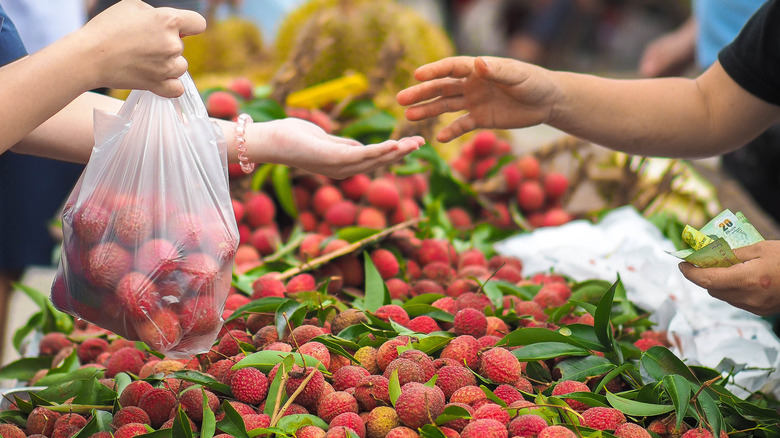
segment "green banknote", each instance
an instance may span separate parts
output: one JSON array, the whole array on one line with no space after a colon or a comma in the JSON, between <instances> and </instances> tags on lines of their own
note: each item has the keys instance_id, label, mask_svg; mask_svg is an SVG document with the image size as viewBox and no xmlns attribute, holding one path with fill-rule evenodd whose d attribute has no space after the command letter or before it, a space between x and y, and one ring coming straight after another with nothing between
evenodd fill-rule
<instances>
[{"instance_id":1,"label":"green banknote","mask_svg":"<svg viewBox=\"0 0 780 438\"><path fill-rule=\"evenodd\" d=\"M753 244L765 240L756 229L741 212L733 213L727 208L699 230L689 226L685 227L682 234L682 239L692 247L671 253L673 255L701 267L726 267L742 262L733 254L733 249Z\"/></svg>"}]
</instances>

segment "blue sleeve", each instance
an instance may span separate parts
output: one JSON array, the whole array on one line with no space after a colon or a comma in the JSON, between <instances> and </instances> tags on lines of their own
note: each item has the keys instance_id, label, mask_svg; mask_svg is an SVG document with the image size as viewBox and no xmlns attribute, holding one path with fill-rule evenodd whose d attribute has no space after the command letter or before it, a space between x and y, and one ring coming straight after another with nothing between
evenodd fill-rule
<instances>
[{"instance_id":1,"label":"blue sleeve","mask_svg":"<svg viewBox=\"0 0 780 438\"><path fill-rule=\"evenodd\" d=\"M27 54L26 50L13 23L5 13L1 5L0 8L0 66L7 64L20 58Z\"/></svg>"}]
</instances>

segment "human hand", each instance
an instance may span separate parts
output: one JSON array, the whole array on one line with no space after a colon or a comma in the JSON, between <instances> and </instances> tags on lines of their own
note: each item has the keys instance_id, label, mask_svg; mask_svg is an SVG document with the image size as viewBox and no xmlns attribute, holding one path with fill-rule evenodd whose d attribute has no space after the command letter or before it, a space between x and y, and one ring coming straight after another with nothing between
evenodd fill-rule
<instances>
[{"instance_id":1,"label":"human hand","mask_svg":"<svg viewBox=\"0 0 780 438\"><path fill-rule=\"evenodd\" d=\"M551 116L555 102L560 93L552 78L552 72L536 66L511 59L491 57L452 57L419 67L415 72L415 78L422 82L399 92L396 99L400 105L410 106L405 113L407 119L414 121L435 117L444 113L466 110L465 114L441 130L437 135L438 141L447 142L465 133L480 128L510 129L531 126L547 122Z\"/></svg>"},{"instance_id":2,"label":"human hand","mask_svg":"<svg viewBox=\"0 0 780 438\"><path fill-rule=\"evenodd\" d=\"M337 179L342 179L355 174L368 172L379 167L396 162L409 153L418 149L425 141L418 136L386 141L378 144L368 145L349 139L328 134L316 124L298 118L289 118L258 124L252 124L247 132L247 145L251 159L255 161L280 163ZM268 132L263 140L261 131ZM262 159L255 159L261 155Z\"/></svg>"},{"instance_id":3,"label":"human hand","mask_svg":"<svg viewBox=\"0 0 780 438\"><path fill-rule=\"evenodd\" d=\"M679 76L693 63L695 50L695 22L690 21L678 29L661 36L650 42L645 49L639 62L638 71L642 77L658 77Z\"/></svg>"},{"instance_id":4,"label":"human hand","mask_svg":"<svg viewBox=\"0 0 780 438\"><path fill-rule=\"evenodd\" d=\"M124 89L140 89L149 90L163 97L179 97L185 90L178 78L188 69L187 61L182 57L183 43L180 37L201 33L206 27L205 19L197 12L168 8L154 8L138 0L123 0L96 16L74 35L75 46L88 52L79 54L85 61L85 72L93 78L91 88L106 87Z\"/></svg>"},{"instance_id":5,"label":"human hand","mask_svg":"<svg viewBox=\"0 0 780 438\"><path fill-rule=\"evenodd\" d=\"M743 263L723 268L700 268L686 262L682 262L679 266L684 276L694 283L708 290L709 294L734 306L762 316L766 316L780 313L780 241L763 241L753 245L735 249L734 253Z\"/></svg>"}]
</instances>

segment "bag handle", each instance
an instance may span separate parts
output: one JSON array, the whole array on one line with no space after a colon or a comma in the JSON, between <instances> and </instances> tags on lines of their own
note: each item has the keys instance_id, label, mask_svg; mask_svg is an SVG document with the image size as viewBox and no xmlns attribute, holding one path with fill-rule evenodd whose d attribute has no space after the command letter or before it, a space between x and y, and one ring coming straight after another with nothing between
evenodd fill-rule
<instances>
[{"instance_id":1,"label":"bag handle","mask_svg":"<svg viewBox=\"0 0 780 438\"><path fill-rule=\"evenodd\" d=\"M189 73L186 72L179 78L184 86L184 92L180 97L170 99L175 106L182 111L188 120L193 120L197 118L209 118L202 99ZM130 119L134 109L144 95L152 92L145 90L132 90L117 114L126 119Z\"/></svg>"}]
</instances>

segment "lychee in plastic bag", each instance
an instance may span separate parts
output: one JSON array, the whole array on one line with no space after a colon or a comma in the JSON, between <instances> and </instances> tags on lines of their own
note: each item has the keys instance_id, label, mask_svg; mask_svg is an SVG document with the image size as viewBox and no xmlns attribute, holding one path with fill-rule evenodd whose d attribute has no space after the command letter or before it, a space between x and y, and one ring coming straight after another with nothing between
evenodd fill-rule
<instances>
[{"instance_id":1,"label":"lychee in plastic bag","mask_svg":"<svg viewBox=\"0 0 780 438\"><path fill-rule=\"evenodd\" d=\"M222 325L222 313L230 285L233 261L238 242L238 233L230 198L227 175L226 143L218 127L209 119L204 105L190 76L186 74L181 78L186 91L180 98L163 98L147 91L132 91L117 115L95 112L95 145L87 166L66 202L62 217L64 237L59 268L52 287L51 301L59 309L132 340L142 340L152 348L173 357L182 357L206 351L211 347Z\"/></svg>"}]
</instances>

